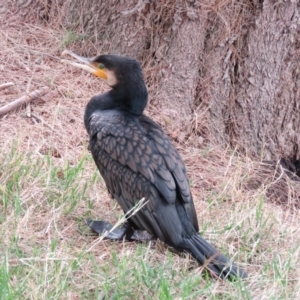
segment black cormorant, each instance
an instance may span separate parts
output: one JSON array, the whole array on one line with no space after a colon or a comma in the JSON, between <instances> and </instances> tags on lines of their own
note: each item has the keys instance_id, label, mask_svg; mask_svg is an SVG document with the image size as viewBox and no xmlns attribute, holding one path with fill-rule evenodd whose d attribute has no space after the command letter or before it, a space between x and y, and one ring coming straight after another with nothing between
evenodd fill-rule
<instances>
[{"instance_id":1,"label":"black cormorant","mask_svg":"<svg viewBox=\"0 0 300 300\"><path fill-rule=\"evenodd\" d=\"M148 201L135 215L129 218L129 227L134 229L145 230L177 250L189 252L201 265L205 265L212 273L223 278L227 277L232 278L239 277L244 278L248 275L228 259L198 234L199 227L185 166L180 155L160 126L143 114L147 102L148 94L140 64L134 59L122 56L110 55L103 55L88 59L67 50L62 54L69 54L80 62L65 60L62 61L86 70L103 79L112 89L106 93L92 97L85 108L84 123L90 138L90 148L95 162L106 184L108 191L118 202L125 213L134 207L137 201L144 198ZM97 225L101 227L101 222Z\"/></svg>"}]
</instances>

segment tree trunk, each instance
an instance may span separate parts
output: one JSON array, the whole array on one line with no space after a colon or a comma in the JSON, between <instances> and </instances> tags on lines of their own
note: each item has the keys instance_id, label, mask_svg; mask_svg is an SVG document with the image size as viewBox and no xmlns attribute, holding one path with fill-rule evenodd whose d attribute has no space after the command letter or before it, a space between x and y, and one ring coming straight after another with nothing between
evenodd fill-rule
<instances>
[{"instance_id":1,"label":"tree trunk","mask_svg":"<svg viewBox=\"0 0 300 300\"><path fill-rule=\"evenodd\" d=\"M244 20L235 34L230 34L227 39L223 39L218 45L214 45L215 38L211 37L207 42L210 59L207 58L207 50L205 62L207 71L203 80L213 78L212 83L201 89L202 98L209 110L208 120L210 131L216 141L221 142L230 142L232 146L237 146L252 155L259 156L265 159L272 159L280 157L287 157L299 159L300 153L300 133L299 71L300 38L299 31L299 1L288 1L281 3L269 0L265 0L260 4L248 8L249 12L253 11L248 20L246 14Z\"/></svg>"},{"instance_id":2,"label":"tree trunk","mask_svg":"<svg viewBox=\"0 0 300 300\"><path fill-rule=\"evenodd\" d=\"M300 1L293 0L281 1L269 0L213 1L173 0L161 1L139 0L121 1L117 0L103 1L96 0L84 1L75 0L39 1L14 1L14 6L7 0L0 12L3 19L10 25L16 17L27 22L49 22L53 24L59 24L83 37L81 54L86 55L105 53L123 54L135 57L142 62L150 94L150 106L160 112L161 121L166 121L172 128L194 136L200 136L202 140L214 142L224 146L230 145L253 156L268 160L282 158L298 162L300 158L300 69L299 65L300 47ZM88 40L93 40L94 47L84 48Z\"/></svg>"}]
</instances>

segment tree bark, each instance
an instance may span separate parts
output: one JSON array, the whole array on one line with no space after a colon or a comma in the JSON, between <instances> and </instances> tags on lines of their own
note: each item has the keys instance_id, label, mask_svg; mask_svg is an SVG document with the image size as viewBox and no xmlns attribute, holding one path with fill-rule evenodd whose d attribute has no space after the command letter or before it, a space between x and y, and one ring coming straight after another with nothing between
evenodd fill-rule
<instances>
[{"instance_id":1,"label":"tree bark","mask_svg":"<svg viewBox=\"0 0 300 300\"><path fill-rule=\"evenodd\" d=\"M299 8L295 2L277 3L268 0L263 2L263 6L255 8L257 14L254 25L249 28L243 57L237 57L229 46L224 60L224 64L228 58L233 61L228 67L236 70L220 73L223 77L219 79L215 87L215 91L228 91L223 103L226 108L219 118L213 118L209 119L215 124L209 128L220 128L223 124L223 133L233 146L237 144L250 154L269 159L279 157L295 157L299 160L299 130L300 126L299 109L299 57L297 57L296 41L299 40ZM217 99L216 94L212 92L212 99ZM214 106L218 105L216 100Z\"/></svg>"},{"instance_id":2,"label":"tree bark","mask_svg":"<svg viewBox=\"0 0 300 300\"><path fill-rule=\"evenodd\" d=\"M268 159L275 157L293 157L300 158L300 109L299 88L300 80L299 57L300 52L299 17L299 1L276 3L276 1L264 1L254 29L249 32L249 48L248 55L245 59L243 67L245 71L244 88L235 105L234 114L243 124L238 131L235 138L252 154L257 154Z\"/></svg>"},{"instance_id":3,"label":"tree bark","mask_svg":"<svg viewBox=\"0 0 300 300\"><path fill-rule=\"evenodd\" d=\"M300 1L292 0L283 1L267 0L216 1L176 0L159 1L141 0L120 1L116 0L104 1L93 0L87 1L72 0L42 1L15 1L14 7L8 0L0 12L8 24L18 17L25 22L47 22L60 25L83 36L81 55L92 55L103 53L121 54L135 57L142 62L150 94L150 106L160 112L161 120L171 120L171 127L199 136L205 141L217 143L224 146L230 145L252 156L270 160L284 158L295 161L300 159L300 70L299 66L300 46ZM94 47L84 48L88 40L93 40Z\"/></svg>"}]
</instances>

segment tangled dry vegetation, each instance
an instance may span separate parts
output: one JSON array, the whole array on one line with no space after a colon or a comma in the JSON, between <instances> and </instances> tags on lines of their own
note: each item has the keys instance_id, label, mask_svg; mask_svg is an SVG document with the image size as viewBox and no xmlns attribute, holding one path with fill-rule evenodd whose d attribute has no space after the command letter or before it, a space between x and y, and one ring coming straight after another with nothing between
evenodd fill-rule
<instances>
[{"instance_id":1,"label":"tangled dry vegetation","mask_svg":"<svg viewBox=\"0 0 300 300\"><path fill-rule=\"evenodd\" d=\"M109 198L87 149L87 135L83 126L82 117L85 105L91 96L106 89L99 80L80 71L69 68L59 62L59 54L66 48L76 51L76 34L51 28L22 24L0 29L0 83L13 82L13 86L0 91L0 106L27 93L46 86L50 88L50 92L29 106L3 116L0 120L1 127L0 146L0 277L1 299L112 299L300 299L299 255L300 237L298 205L300 189L299 182L290 179L281 168L251 160L230 149L224 150L208 143L199 147L198 139L191 135L184 141L180 140L170 121L164 128L174 140L186 163L202 234L207 239L236 261L249 272L249 278L243 282L229 283L202 276L204 270L186 255L172 254L162 243L148 244L101 242L85 228L83 219L88 217L116 222L122 214L115 202ZM151 106L146 113L158 120L156 108Z\"/></svg>"}]
</instances>

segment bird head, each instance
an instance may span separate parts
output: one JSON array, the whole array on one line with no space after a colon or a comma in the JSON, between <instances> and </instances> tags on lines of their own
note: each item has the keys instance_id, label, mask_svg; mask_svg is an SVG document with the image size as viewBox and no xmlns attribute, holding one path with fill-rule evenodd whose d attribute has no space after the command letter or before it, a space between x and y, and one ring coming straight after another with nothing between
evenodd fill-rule
<instances>
[{"instance_id":1,"label":"bird head","mask_svg":"<svg viewBox=\"0 0 300 300\"><path fill-rule=\"evenodd\" d=\"M128 83L129 81L136 82L143 80L142 71L139 63L134 59L128 57L115 55L102 55L91 58L87 58L80 56L69 50L64 50L61 55L69 55L76 59L76 62L64 59L60 61L68 64L87 71L100 78L106 82L109 86L114 87L118 86L121 83Z\"/></svg>"},{"instance_id":2,"label":"bird head","mask_svg":"<svg viewBox=\"0 0 300 300\"><path fill-rule=\"evenodd\" d=\"M66 49L61 55L69 55L76 59L76 62L64 59L60 61L87 71L104 80L112 89L109 93L109 99L111 103L109 107L117 107L136 115L141 115L147 104L148 94L147 89L145 84L141 67L138 61L132 58L114 55L102 55L91 58L86 58L78 55ZM100 96L102 103L104 98ZM106 99L108 99L108 94L106 94Z\"/></svg>"}]
</instances>

